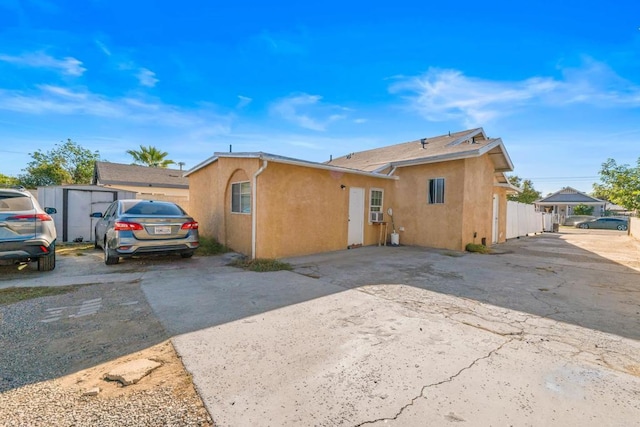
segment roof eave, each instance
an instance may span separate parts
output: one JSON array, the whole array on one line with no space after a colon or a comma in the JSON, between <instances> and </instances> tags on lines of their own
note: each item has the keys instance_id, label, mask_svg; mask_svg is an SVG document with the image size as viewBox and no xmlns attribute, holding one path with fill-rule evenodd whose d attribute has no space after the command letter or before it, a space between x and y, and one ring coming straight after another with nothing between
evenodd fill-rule
<instances>
[{"instance_id":1,"label":"roof eave","mask_svg":"<svg viewBox=\"0 0 640 427\"><path fill-rule=\"evenodd\" d=\"M293 159L289 159L271 155L264 153L216 153L214 156L202 162L186 172L184 176L187 176L215 162L220 158L253 158L265 160L272 162L312 168L352 174L384 179L398 180L399 178L395 176L390 176L373 172L369 172L319 163L300 161Z\"/></svg>"}]
</instances>

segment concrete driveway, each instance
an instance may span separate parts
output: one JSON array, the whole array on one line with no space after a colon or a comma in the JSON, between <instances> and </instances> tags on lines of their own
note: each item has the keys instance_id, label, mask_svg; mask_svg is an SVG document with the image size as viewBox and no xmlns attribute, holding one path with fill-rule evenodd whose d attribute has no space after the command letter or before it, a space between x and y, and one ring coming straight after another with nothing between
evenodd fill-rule
<instances>
[{"instance_id":1,"label":"concrete driveway","mask_svg":"<svg viewBox=\"0 0 640 427\"><path fill-rule=\"evenodd\" d=\"M223 426L343 425L347 426L378 425L416 426L460 423L471 425L640 425L640 245L621 232L564 230L560 233L520 239L499 246L500 255L481 255L406 247L375 247L290 259L295 272L245 273L228 267L212 266L199 271L167 271L143 276L142 289L166 329L177 334L173 341L215 422Z\"/></svg>"},{"instance_id":2,"label":"concrete driveway","mask_svg":"<svg viewBox=\"0 0 640 427\"><path fill-rule=\"evenodd\" d=\"M483 255L410 247L369 247L289 260L295 268L292 272L252 273L225 266L232 256L127 260L116 266L105 266L98 251L75 257L61 257L55 271L45 274L0 267L0 287L19 286L85 284L86 299L101 297L104 308L100 313L122 323L122 335L129 330L111 306L145 315L140 325L153 325L155 333L135 339L138 345L150 345L169 335L217 426L379 425L417 426L459 423L470 425L521 425L640 426L640 245L621 232L563 229L561 233L518 239L498 246L499 255ZM101 362L94 355L117 357L123 352L122 337L112 343L85 339L78 356L80 364ZM59 297L69 299L83 296L75 293ZM73 365L59 366L61 372L68 372Z\"/></svg>"}]
</instances>

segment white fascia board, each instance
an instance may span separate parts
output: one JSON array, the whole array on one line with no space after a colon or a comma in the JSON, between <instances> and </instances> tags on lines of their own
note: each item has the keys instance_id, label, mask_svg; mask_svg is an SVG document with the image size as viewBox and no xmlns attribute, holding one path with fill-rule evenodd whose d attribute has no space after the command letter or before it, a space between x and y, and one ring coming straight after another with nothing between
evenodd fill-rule
<instances>
[{"instance_id":1,"label":"white fascia board","mask_svg":"<svg viewBox=\"0 0 640 427\"><path fill-rule=\"evenodd\" d=\"M215 155L211 157L198 164L184 173L183 172L183 177L187 177L191 174L201 169L218 160L218 157L219 156Z\"/></svg>"},{"instance_id":2,"label":"white fascia board","mask_svg":"<svg viewBox=\"0 0 640 427\"><path fill-rule=\"evenodd\" d=\"M480 128L468 133L445 145L448 146L455 146L460 144L479 134L482 134L485 139L487 139L486 135L484 132L483 128Z\"/></svg>"},{"instance_id":3,"label":"white fascia board","mask_svg":"<svg viewBox=\"0 0 640 427\"><path fill-rule=\"evenodd\" d=\"M497 138L490 143L483 147L478 150L479 154L482 155L497 147L499 147L508 165L508 169L498 169L497 171L501 172L512 171L514 170L514 166L507 151L501 138Z\"/></svg>"},{"instance_id":4,"label":"white fascia board","mask_svg":"<svg viewBox=\"0 0 640 427\"><path fill-rule=\"evenodd\" d=\"M522 191L522 190L515 186L511 184L507 183L496 183L495 182L494 187L498 187L505 188L509 189L518 193L521 193Z\"/></svg>"}]
</instances>

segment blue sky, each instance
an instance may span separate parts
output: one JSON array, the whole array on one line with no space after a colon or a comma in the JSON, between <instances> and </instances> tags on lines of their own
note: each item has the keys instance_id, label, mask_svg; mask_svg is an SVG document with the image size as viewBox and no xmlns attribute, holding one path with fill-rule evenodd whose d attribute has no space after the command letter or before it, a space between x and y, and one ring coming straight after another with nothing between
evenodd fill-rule
<instances>
[{"instance_id":1,"label":"blue sky","mask_svg":"<svg viewBox=\"0 0 640 427\"><path fill-rule=\"evenodd\" d=\"M490 137L502 137L515 166L515 174L533 180L535 188L546 194L567 185L589 192L606 158L633 165L640 156L640 4L635 0L604 1L582 0L523 2L504 1L408 2L244 2L193 1L189 2L97 0L0 0L0 174L19 175L36 149L48 150L68 138L114 162L131 163L126 150L149 144L169 152L169 159L185 162L187 170L218 151L263 151L317 162L347 153L482 126Z\"/></svg>"}]
</instances>

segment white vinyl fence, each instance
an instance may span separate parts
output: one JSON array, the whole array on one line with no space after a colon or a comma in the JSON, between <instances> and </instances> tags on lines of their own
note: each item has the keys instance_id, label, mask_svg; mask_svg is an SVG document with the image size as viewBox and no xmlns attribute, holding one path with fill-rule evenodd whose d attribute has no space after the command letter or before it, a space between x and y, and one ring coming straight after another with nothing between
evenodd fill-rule
<instances>
[{"instance_id":1,"label":"white vinyl fence","mask_svg":"<svg viewBox=\"0 0 640 427\"><path fill-rule=\"evenodd\" d=\"M550 214L548 220L543 213L535 211L535 206L531 204L525 204L508 200L507 205L507 223L506 238L509 239L536 233L541 233L544 231L552 231L553 225ZM547 222L549 223L547 227Z\"/></svg>"}]
</instances>

